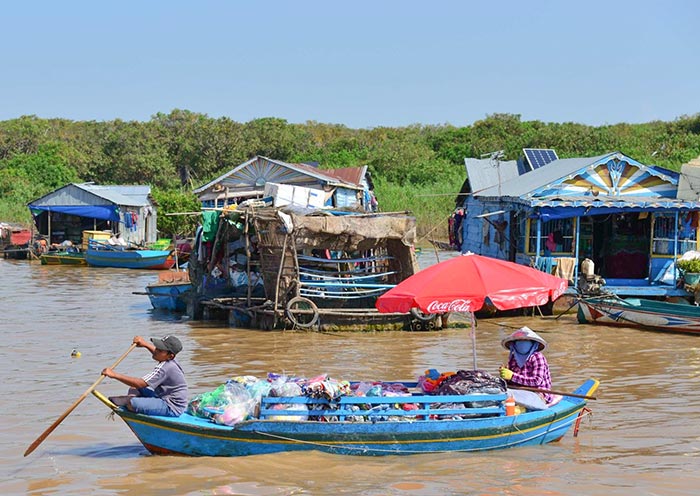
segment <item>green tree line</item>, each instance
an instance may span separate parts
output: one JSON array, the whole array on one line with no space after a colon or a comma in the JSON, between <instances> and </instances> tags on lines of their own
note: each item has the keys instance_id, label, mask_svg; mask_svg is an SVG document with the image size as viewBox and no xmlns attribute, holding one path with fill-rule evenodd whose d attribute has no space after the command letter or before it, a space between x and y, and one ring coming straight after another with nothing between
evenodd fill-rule
<instances>
[{"instance_id":1,"label":"green tree line","mask_svg":"<svg viewBox=\"0 0 700 496\"><path fill-rule=\"evenodd\" d=\"M150 184L161 213L186 210L198 206L190 190L258 155L289 162L318 162L323 169L369 165L382 211L412 211L418 219L419 231L443 233L445 221L455 206L455 198L465 179L464 157L477 157L496 150L505 150L506 159L517 159L523 148L555 148L560 158L593 156L619 150L641 162L679 170L682 164L700 155L700 114L679 117L675 121L591 126L574 123L547 123L539 121L522 121L518 114L492 114L470 126L424 125L354 129L342 125L313 122L294 124L278 118L263 118L241 123L225 117L217 118L185 110L174 110L167 114L158 113L146 122L114 120L105 122L46 119L30 116L0 122L0 220L29 224L31 219L26 203L68 183L91 181L100 184ZM179 225L185 218L159 216L159 227L165 232L184 232L189 226Z\"/></svg>"}]
</instances>

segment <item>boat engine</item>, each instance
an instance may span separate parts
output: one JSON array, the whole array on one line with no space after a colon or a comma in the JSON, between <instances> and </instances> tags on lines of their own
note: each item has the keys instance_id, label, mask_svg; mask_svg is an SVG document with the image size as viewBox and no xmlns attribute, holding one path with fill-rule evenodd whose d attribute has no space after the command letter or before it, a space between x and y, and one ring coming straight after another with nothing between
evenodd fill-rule
<instances>
[{"instance_id":1,"label":"boat engine","mask_svg":"<svg viewBox=\"0 0 700 496\"><path fill-rule=\"evenodd\" d=\"M602 294L602 288L606 283L605 279L600 276L595 274L595 264L591 259L587 258L582 261L581 266L578 283L578 290L584 294Z\"/></svg>"}]
</instances>

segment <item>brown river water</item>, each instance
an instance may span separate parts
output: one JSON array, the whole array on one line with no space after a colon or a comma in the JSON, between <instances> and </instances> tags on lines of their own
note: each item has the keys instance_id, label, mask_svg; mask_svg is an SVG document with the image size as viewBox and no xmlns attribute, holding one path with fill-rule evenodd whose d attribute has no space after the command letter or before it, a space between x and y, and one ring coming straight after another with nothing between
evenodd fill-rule
<instances>
[{"instance_id":1,"label":"brown river water","mask_svg":"<svg viewBox=\"0 0 700 496\"><path fill-rule=\"evenodd\" d=\"M133 294L158 278L152 271L43 266L36 263L0 259L0 398L0 494L137 495L336 495L341 494L374 495L572 495L677 495L698 493L700 474L700 337L578 324L573 313L558 318L518 317L479 319L477 333L478 367L494 373L507 357L499 342L516 327L527 325L549 340L548 355L555 390L571 390L590 376L601 380L597 401L588 402L593 414L584 419L577 438L570 432L557 444L487 452L375 457L357 457L308 452L296 452L235 458L193 458L149 455L121 420L108 418L109 411L90 394L30 456L23 457L24 450L99 378L99 373L127 350L134 335L159 336L169 333L179 336L185 348L178 357L187 375L191 394L212 390L231 376L280 372L308 376L328 373L335 378L353 380L413 380L428 367L443 371L472 368L472 354L468 328L460 324L442 331L341 333L242 330L154 313L146 296ZM137 348L117 368L124 373L141 376L153 368L149 353ZM108 395L124 393L125 386L108 378L97 389ZM78 349L83 356L72 359L71 350Z\"/></svg>"}]
</instances>

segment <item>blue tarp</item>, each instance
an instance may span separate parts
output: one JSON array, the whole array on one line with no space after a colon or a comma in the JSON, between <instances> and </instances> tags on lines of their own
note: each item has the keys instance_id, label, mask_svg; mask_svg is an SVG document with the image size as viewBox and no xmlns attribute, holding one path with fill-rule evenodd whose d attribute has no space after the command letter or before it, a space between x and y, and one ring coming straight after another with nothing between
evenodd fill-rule
<instances>
[{"instance_id":1,"label":"blue tarp","mask_svg":"<svg viewBox=\"0 0 700 496\"><path fill-rule=\"evenodd\" d=\"M64 214L90 218L119 221L119 208L113 205L76 206L37 206L29 203L30 210L35 211L59 212Z\"/></svg>"}]
</instances>

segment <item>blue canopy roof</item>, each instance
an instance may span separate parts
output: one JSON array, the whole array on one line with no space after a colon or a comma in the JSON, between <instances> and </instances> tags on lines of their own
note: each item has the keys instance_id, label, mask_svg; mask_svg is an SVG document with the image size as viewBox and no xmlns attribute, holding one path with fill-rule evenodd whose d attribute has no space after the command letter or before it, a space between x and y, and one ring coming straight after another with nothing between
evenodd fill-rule
<instances>
[{"instance_id":1,"label":"blue canopy roof","mask_svg":"<svg viewBox=\"0 0 700 496\"><path fill-rule=\"evenodd\" d=\"M36 211L59 212L65 214L84 217L108 220L119 221L119 210L117 206L113 205L85 205L81 206L73 205L66 206L48 205L42 205L28 204L31 211Z\"/></svg>"},{"instance_id":2,"label":"blue canopy roof","mask_svg":"<svg viewBox=\"0 0 700 496\"><path fill-rule=\"evenodd\" d=\"M573 207L569 206L541 207L538 212L534 217L538 217L544 222L551 220L585 216L588 215L596 215L617 214L639 212L676 211L687 210L693 207L665 206L652 207L651 206L639 206L617 207L609 206L599 207L583 206Z\"/></svg>"}]
</instances>

